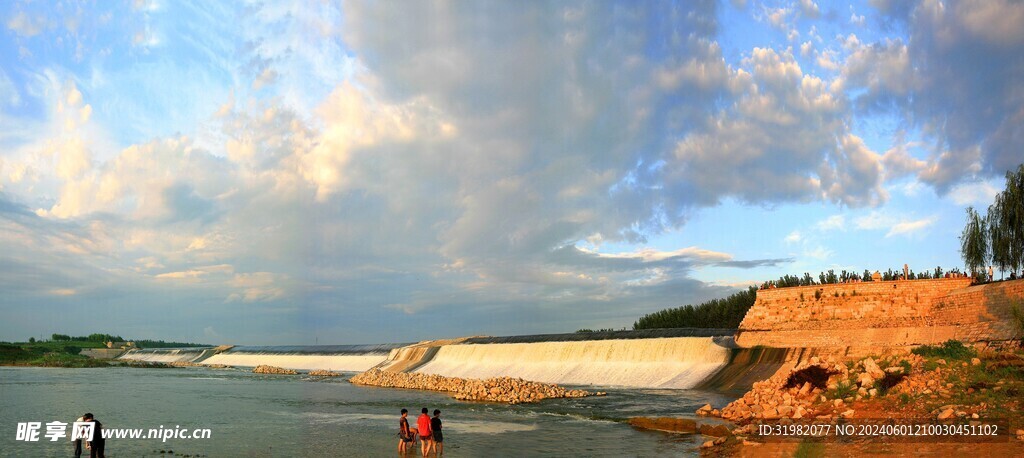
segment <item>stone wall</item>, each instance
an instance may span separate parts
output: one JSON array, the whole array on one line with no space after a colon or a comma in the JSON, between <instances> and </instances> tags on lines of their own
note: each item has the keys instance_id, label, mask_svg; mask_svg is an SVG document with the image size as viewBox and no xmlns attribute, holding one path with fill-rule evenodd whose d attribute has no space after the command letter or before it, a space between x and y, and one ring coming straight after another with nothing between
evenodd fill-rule
<instances>
[{"instance_id":1,"label":"stone wall","mask_svg":"<svg viewBox=\"0 0 1024 458\"><path fill-rule=\"evenodd\" d=\"M969 278L853 283L784 288L758 291L757 300L740 325L737 343L743 346L761 345L779 347L899 346L939 343L951 339L974 341L1000 341L1014 338L1010 307L1011 300L1024 298L1024 279L971 287Z\"/></svg>"}]
</instances>

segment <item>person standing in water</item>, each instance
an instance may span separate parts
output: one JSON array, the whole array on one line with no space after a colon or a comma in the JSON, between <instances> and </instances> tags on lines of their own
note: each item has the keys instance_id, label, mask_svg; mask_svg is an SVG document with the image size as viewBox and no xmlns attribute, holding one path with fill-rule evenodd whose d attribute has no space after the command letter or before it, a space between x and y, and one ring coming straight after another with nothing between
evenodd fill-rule
<instances>
[{"instance_id":1,"label":"person standing in water","mask_svg":"<svg viewBox=\"0 0 1024 458\"><path fill-rule=\"evenodd\" d=\"M443 456L443 445L442 422L440 418L441 411L438 408L433 411L433 416L430 421L432 433L433 448L437 456Z\"/></svg>"},{"instance_id":2,"label":"person standing in water","mask_svg":"<svg viewBox=\"0 0 1024 458\"><path fill-rule=\"evenodd\" d=\"M401 409L400 428L399 434L398 452L403 455L407 452L407 448L409 444L413 443L416 430L410 428L409 423L407 418L408 414L408 410L404 408Z\"/></svg>"},{"instance_id":3,"label":"person standing in water","mask_svg":"<svg viewBox=\"0 0 1024 458\"><path fill-rule=\"evenodd\" d=\"M428 409L425 407L421 409L421 414L417 420L418 433L421 441L421 452L424 457L428 455L433 447L432 438L431 421L428 413Z\"/></svg>"},{"instance_id":4,"label":"person standing in water","mask_svg":"<svg viewBox=\"0 0 1024 458\"><path fill-rule=\"evenodd\" d=\"M78 439L73 439L72 441L74 448L74 454L75 458L81 458L83 451L83 442L80 438ZM85 421L84 416L78 417L75 421L76 423ZM73 433L71 436L74 437Z\"/></svg>"},{"instance_id":5,"label":"person standing in water","mask_svg":"<svg viewBox=\"0 0 1024 458\"><path fill-rule=\"evenodd\" d=\"M83 417L83 421L94 423L94 428L92 441L87 441L86 444L90 451L90 458L105 458L105 438L103 437L102 426L101 422L95 419L92 413L86 413Z\"/></svg>"}]
</instances>

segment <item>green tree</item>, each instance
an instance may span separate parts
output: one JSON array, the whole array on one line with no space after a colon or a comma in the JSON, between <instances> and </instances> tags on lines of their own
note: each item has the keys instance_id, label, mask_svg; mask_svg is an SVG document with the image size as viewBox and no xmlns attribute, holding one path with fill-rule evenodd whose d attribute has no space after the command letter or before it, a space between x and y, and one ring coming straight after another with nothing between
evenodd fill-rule
<instances>
[{"instance_id":1,"label":"green tree","mask_svg":"<svg viewBox=\"0 0 1024 458\"><path fill-rule=\"evenodd\" d=\"M960 237L961 249L961 256L965 263L967 269L974 273L975 277L984 272L987 259L989 258L989 251L988 226L980 215L970 206L966 209L967 217L967 222Z\"/></svg>"},{"instance_id":2,"label":"green tree","mask_svg":"<svg viewBox=\"0 0 1024 458\"><path fill-rule=\"evenodd\" d=\"M986 220L990 244L992 261L1002 272L1009 271L1014 274L1020 270L1024 269L1024 163L1014 171L1008 171L1006 175L1006 188L996 196L993 203L989 208Z\"/></svg>"}]
</instances>

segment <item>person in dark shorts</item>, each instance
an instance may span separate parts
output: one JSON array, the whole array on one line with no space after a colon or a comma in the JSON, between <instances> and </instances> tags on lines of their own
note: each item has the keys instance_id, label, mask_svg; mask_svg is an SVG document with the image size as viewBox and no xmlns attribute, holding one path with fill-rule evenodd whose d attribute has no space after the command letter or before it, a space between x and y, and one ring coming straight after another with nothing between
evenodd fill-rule
<instances>
[{"instance_id":1,"label":"person in dark shorts","mask_svg":"<svg viewBox=\"0 0 1024 458\"><path fill-rule=\"evenodd\" d=\"M93 413L86 413L83 417L83 421L94 423L94 430L92 440L85 443L90 452L90 458L105 458L105 439L102 434L102 424L94 418Z\"/></svg>"},{"instance_id":2,"label":"person in dark shorts","mask_svg":"<svg viewBox=\"0 0 1024 458\"><path fill-rule=\"evenodd\" d=\"M431 426L433 441L433 447L437 456L443 456L443 446L442 423L440 416L441 412L439 409L435 409L432 414L434 415L431 419Z\"/></svg>"},{"instance_id":3,"label":"person in dark shorts","mask_svg":"<svg viewBox=\"0 0 1024 458\"><path fill-rule=\"evenodd\" d=\"M421 414L417 420L418 433L420 438L422 455L425 457L430 453L433 444L432 439L431 422L428 413L428 409L425 407L421 409Z\"/></svg>"},{"instance_id":4,"label":"person in dark shorts","mask_svg":"<svg viewBox=\"0 0 1024 458\"><path fill-rule=\"evenodd\" d=\"M414 445L414 441L416 433L416 429L410 428L409 423L407 418L408 410L403 408L401 409L400 430L398 434L399 439L398 448L398 453L403 454L407 453L407 448L410 444Z\"/></svg>"}]
</instances>

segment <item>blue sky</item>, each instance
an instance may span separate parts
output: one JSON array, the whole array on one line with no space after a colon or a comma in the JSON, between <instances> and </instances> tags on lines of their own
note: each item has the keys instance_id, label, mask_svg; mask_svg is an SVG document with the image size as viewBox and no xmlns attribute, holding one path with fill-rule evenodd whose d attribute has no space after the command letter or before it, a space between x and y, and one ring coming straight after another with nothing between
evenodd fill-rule
<instances>
[{"instance_id":1,"label":"blue sky","mask_svg":"<svg viewBox=\"0 0 1024 458\"><path fill-rule=\"evenodd\" d=\"M825 270L958 267L958 236L967 205L985 208L1003 186L1002 175L1023 160L1024 116L1024 4L1007 1L749 2L488 2L475 4L438 2L4 2L0 11L0 340L108 331L131 337L247 344L376 343L480 334L501 335L626 326L644 313L718 297L767 278Z\"/></svg>"}]
</instances>

